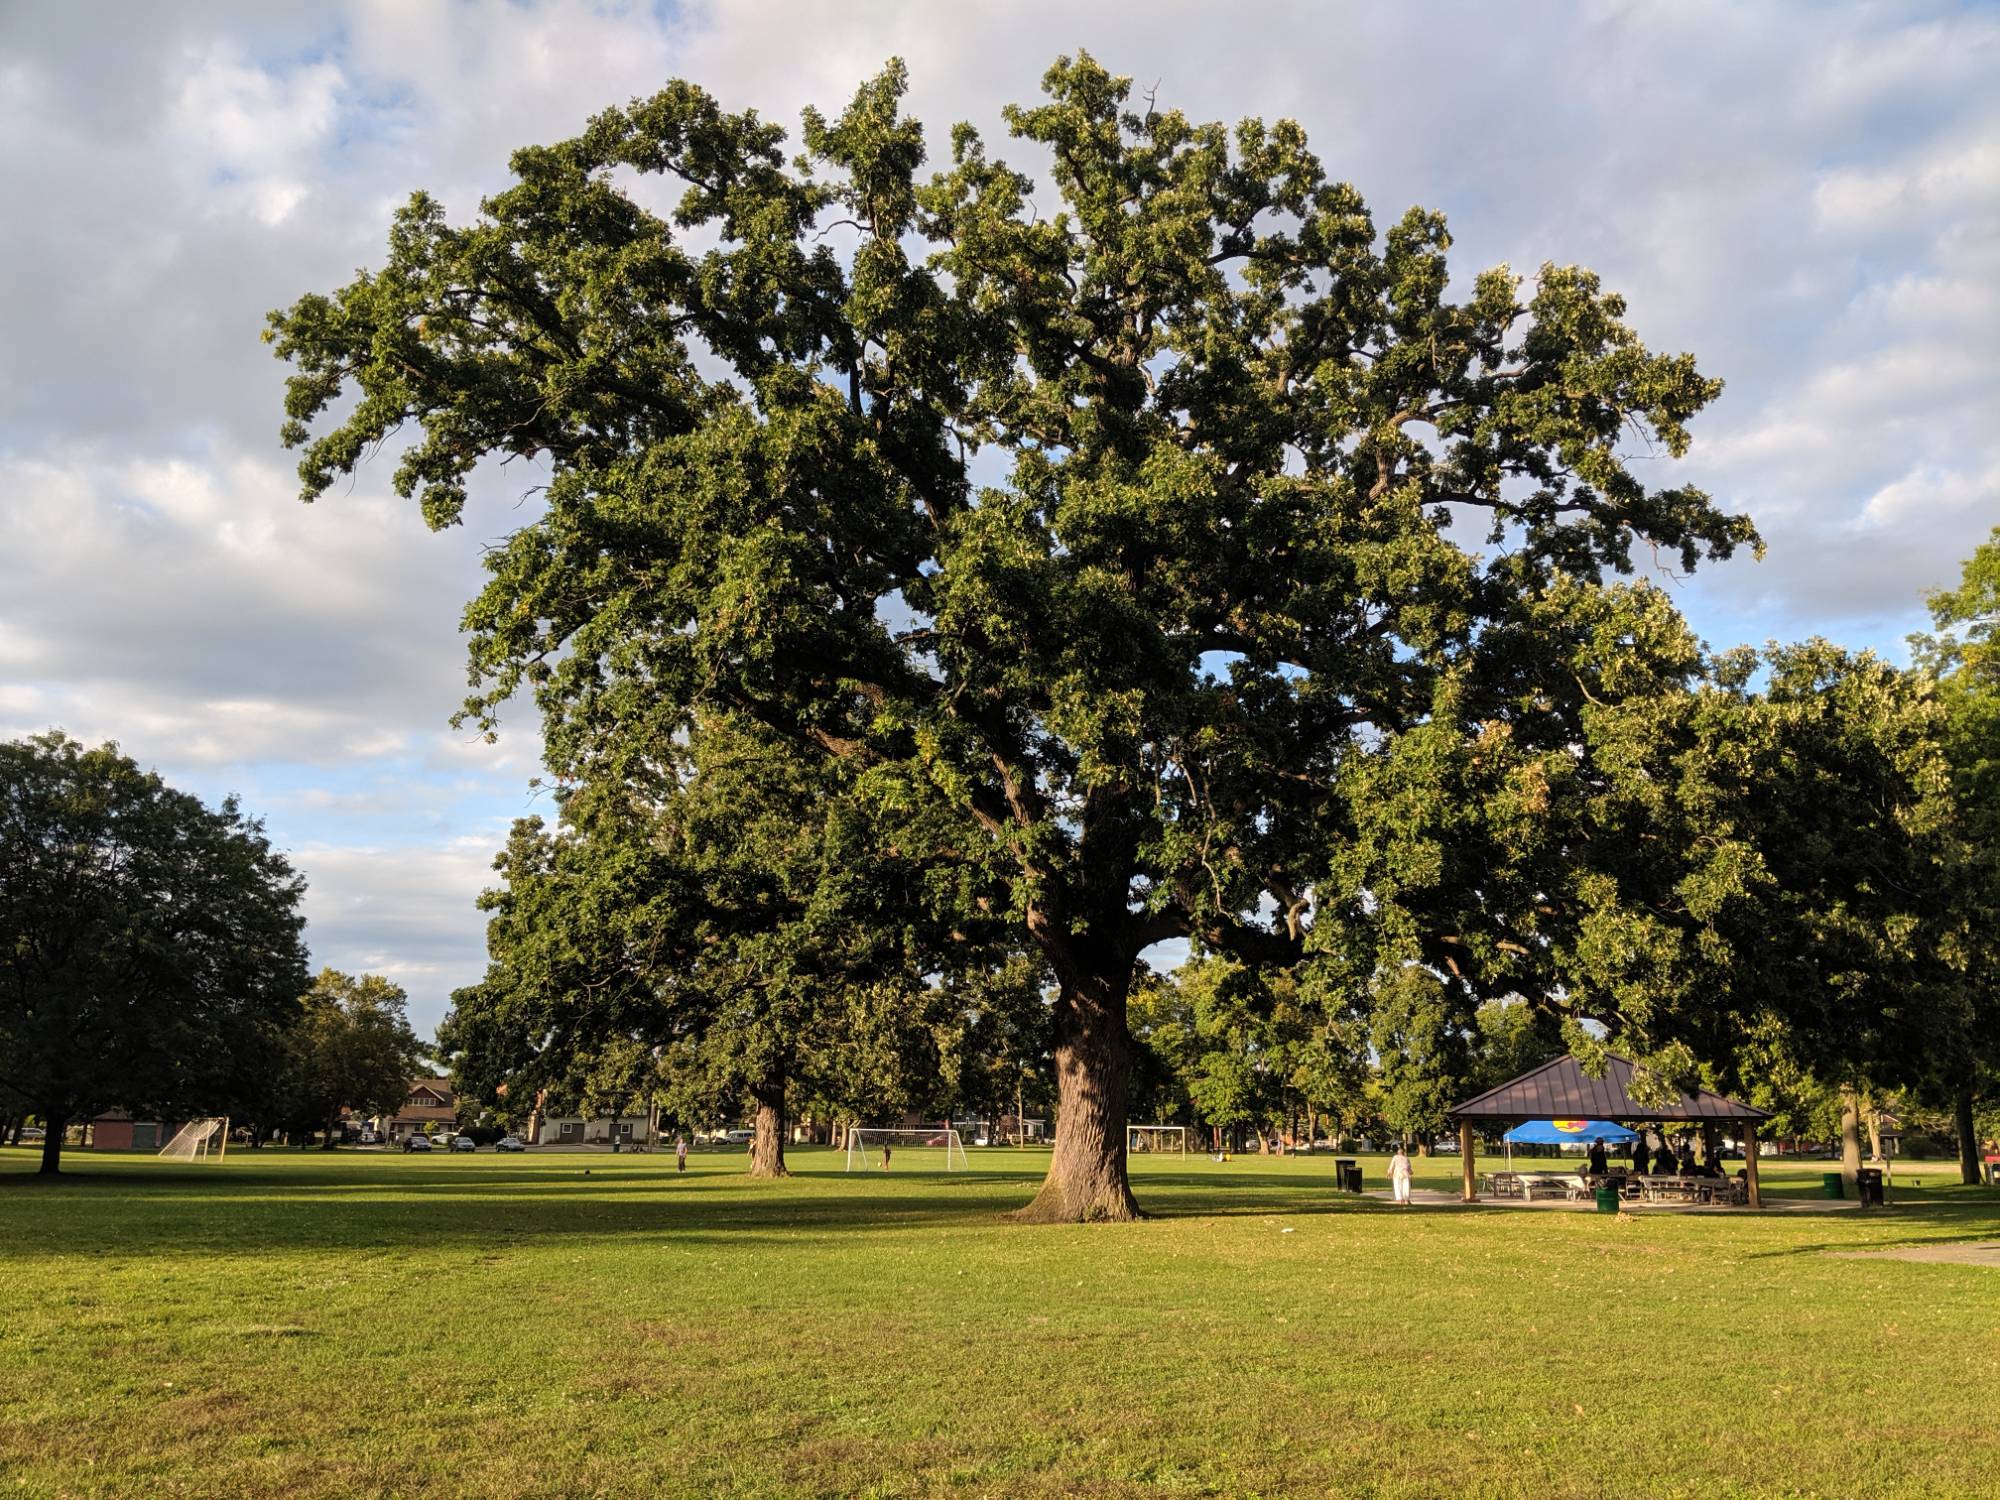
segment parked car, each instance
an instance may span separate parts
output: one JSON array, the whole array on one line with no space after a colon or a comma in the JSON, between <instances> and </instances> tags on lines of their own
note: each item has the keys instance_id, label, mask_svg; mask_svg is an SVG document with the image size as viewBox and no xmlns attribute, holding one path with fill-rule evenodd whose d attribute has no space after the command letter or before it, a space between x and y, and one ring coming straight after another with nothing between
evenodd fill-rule
<instances>
[{"instance_id":1,"label":"parked car","mask_svg":"<svg viewBox=\"0 0 2000 1500\"><path fill-rule=\"evenodd\" d=\"M477 1150L477 1144L470 1135L461 1134L451 1138L449 1149L455 1152L472 1152Z\"/></svg>"},{"instance_id":2,"label":"parked car","mask_svg":"<svg viewBox=\"0 0 2000 1500\"><path fill-rule=\"evenodd\" d=\"M405 1153L414 1152L430 1152L433 1148L431 1140L423 1135L412 1134L403 1140L402 1149Z\"/></svg>"},{"instance_id":3,"label":"parked car","mask_svg":"<svg viewBox=\"0 0 2000 1500\"><path fill-rule=\"evenodd\" d=\"M716 1139L728 1144L748 1144L754 1140L754 1130L738 1128L724 1131Z\"/></svg>"},{"instance_id":4,"label":"parked car","mask_svg":"<svg viewBox=\"0 0 2000 1500\"><path fill-rule=\"evenodd\" d=\"M511 1135L502 1138L495 1143L495 1151L500 1152L524 1152L527 1148L526 1143L517 1137Z\"/></svg>"},{"instance_id":5,"label":"parked car","mask_svg":"<svg viewBox=\"0 0 2000 1500\"><path fill-rule=\"evenodd\" d=\"M41 1127L24 1127L20 1132L19 1138L23 1142L43 1142L46 1138L46 1131Z\"/></svg>"},{"instance_id":6,"label":"parked car","mask_svg":"<svg viewBox=\"0 0 2000 1500\"><path fill-rule=\"evenodd\" d=\"M357 1139L359 1145L376 1145L381 1143L381 1135L372 1129L365 1129L359 1132Z\"/></svg>"}]
</instances>

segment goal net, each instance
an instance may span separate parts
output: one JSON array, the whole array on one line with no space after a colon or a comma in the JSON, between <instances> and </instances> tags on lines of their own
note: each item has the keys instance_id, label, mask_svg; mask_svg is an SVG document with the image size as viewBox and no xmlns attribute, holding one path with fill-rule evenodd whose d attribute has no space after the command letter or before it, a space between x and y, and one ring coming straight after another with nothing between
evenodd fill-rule
<instances>
[{"instance_id":1,"label":"goal net","mask_svg":"<svg viewBox=\"0 0 2000 1500\"><path fill-rule=\"evenodd\" d=\"M210 1117L188 1121L158 1153L161 1158L188 1161L213 1155L219 1159L225 1151L228 1131L228 1117Z\"/></svg>"},{"instance_id":2,"label":"goal net","mask_svg":"<svg viewBox=\"0 0 2000 1500\"><path fill-rule=\"evenodd\" d=\"M889 1167L899 1160L916 1170L963 1170L970 1166L958 1129L944 1127L922 1128L881 1128L853 1126L848 1129L846 1143L846 1171L881 1169L885 1164L885 1148Z\"/></svg>"},{"instance_id":3,"label":"goal net","mask_svg":"<svg viewBox=\"0 0 2000 1500\"><path fill-rule=\"evenodd\" d=\"M1127 1153L1162 1153L1186 1156L1186 1127L1162 1125L1128 1125Z\"/></svg>"}]
</instances>

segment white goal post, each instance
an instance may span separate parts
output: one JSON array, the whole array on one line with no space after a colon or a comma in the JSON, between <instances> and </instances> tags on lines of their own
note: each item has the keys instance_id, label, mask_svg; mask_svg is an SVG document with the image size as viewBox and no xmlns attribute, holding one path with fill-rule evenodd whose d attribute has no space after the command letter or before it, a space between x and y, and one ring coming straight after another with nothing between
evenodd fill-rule
<instances>
[{"instance_id":1,"label":"white goal post","mask_svg":"<svg viewBox=\"0 0 2000 1500\"><path fill-rule=\"evenodd\" d=\"M207 1117L188 1121L158 1153L159 1158L189 1161L213 1155L219 1160L226 1152L229 1122L227 1117Z\"/></svg>"},{"instance_id":2,"label":"white goal post","mask_svg":"<svg viewBox=\"0 0 2000 1500\"><path fill-rule=\"evenodd\" d=\"M1162 1153L1186 1155L1186 1127L1174 1125L1129 1125L1127 1133L1127 1153Z\"/></svg>"},{"instance_id":3,"label":"white goal post","mask_svg":"<svg viewBox=\"0 0 2000 1500\"><path fill-rule=\"evenodd\" d=\"M942 1149L945 1157L943 1171L969 1169L969 1162L959 1132L954 1128L885 1128L850 1126L846 1138L846 1171L882 1166L881 1151L889 1147L891 1163L897 1149L907 1147ZM933 1164L926 1154L918 1157L911 1164L920 1169Z\"/></svg>"}]
</instances>

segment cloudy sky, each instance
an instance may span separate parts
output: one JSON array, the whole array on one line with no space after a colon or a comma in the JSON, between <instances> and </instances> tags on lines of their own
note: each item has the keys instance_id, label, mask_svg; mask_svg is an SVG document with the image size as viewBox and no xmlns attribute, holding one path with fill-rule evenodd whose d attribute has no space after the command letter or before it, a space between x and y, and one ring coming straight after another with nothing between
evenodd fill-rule
<instances>
[{"instance_id":1,"label":"cloudy sky","mask_svg":"<svg viewBox=\"0 0 2000 1500\"><path fill-rule=\"evenodd\" d=\"M1715 644L1821 634L1902 657L1926 588L1948 582L2000 510L2000 9L1944 5L1300 4L716 4L71 4L0 2L0 251L0 737L58 725L87 740L107 738L204 796L237 790L308 874L314 961L394 976L425 1032L482 965L481 921L471 905L509 820L532 809L538 743L521 712L492 747L445 725L465 686L457 616L476 585L478 544L506 530L524 481L495 475L461 530L433 537L388 492L386 459L315 507L301 507L277 430L282 371L257 340L264 312L376 262L391 205L421 185L463 216L502 181L510 148L569 135L592 112L683 76L788 123L807 102L835 108L891 54L910 63L913 110L934 128L969 117L998 141L1000 105L1029 97L1052 57L1080 45L1197 118L1297 117L1333 173L1357 184L1383 221L1418 202L1451 215L1460 274L1494 263L1584 262L1629 296L1631 319L1653 348L1690 349L1729 386L1678 472L1755 517L1771 549L1679 586L1685 609Z\"/></svg>"}]
</instances>

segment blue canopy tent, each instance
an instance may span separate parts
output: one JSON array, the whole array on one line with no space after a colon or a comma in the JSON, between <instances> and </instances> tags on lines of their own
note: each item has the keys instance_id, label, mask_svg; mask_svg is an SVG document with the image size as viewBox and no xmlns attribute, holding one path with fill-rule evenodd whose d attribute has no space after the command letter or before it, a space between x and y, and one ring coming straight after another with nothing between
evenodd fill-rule
<instances>
[{"instance_id":1,"label":"blue canopy tent","mask_svg":"<svg viewBox=\"0 0 2000 1500\"><path fill-rule=\"evenodd\" d=\"M1598 1142L1621 1145L1630 1144L1638 1138L1636 1132L1612 1122L1588 1120L1538 1120L1525 1123L1505 1133L1504 1140L1511 1143L1536 1144L1562 1144Z\"/></svg>"},{"instance_id":2,"label":"blue canopy tent","mask_svg":"<svg viewBox=\"0 0 2000 1500\"><path fill-rule=\"evenodd\" d=\"M1600 1142L1617 1145L1629 1144L1638 1138L1636 1133L1611 1121L1562 1119L1529 1121L1510 1130L1503 1136L1511 1169L1511 1144L1557 1144Z\"/></svg>"}]
</instances>

